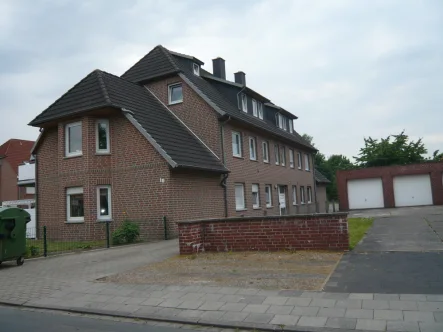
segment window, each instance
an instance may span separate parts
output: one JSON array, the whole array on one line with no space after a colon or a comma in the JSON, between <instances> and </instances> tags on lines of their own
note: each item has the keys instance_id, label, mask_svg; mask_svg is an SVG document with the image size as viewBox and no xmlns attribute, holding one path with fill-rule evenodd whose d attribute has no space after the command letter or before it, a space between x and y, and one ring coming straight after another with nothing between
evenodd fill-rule
<instances>
[{"instance_id":1,"label":"window","mask_svg":"<svg viewBox=\"0 0 443 332\"><path fill-rule=\"evenodd\" d=\"M169 104L174 104L183 102L183 97L182 84L180 83L176 84L173 84L168 86L168 96Z\"/></svg>"},{"instance_id":2,"label":"window","mask_svg":"<svg viewBox=\"0 0 443 332\"><path fill-rule=\"evenodd\" d=\"M283 145L280 150L281 152L281 166L285 166L286 160L285 148Z\"/></svg>"},{"instance_id":3,"label":"window","mask_svg":"<svg viewBox=\"0 0 443 332\"><path fill-rule=\"evenodd\" d=\"M256 117L258 117L258 110L257 101L254 99L252 99L252 101L253 115Z\"/></svg>"},{"instance_id":4,"label":"window","mask_svg":"<svg viewBox=\"0 0 443 332\"><path fill-rule=\"evenodd\" d=\"M312 189L309 185L307 188L307 198L308 202L306 203L312 203Z\"/></svg>"},{"instance_id":5,"label":"window","mask_svg":"<svg viewBox=\"0 0 443 332\"><path fill-rule=\"evenodd\" d=\"M111 201L111 186L107 185L103 186L98 186L97 189L97 219L100 220L110 220L112 216Z\"/></svg>"},{"instance_id":6,"label":"window","mask_svg":"<svg viewBox=\"0 0 443 332\"><path fill-rule=\"evenodd\" d=\"M257 160L256 145L256 139L254 137L250 137L249 140L250 160Z\"/></svg>"},{"instance_id":7,"label":"window","mask_svg":"<svg viewBox=\"0 0 443 332\"><path fill-rule=\"evenodd\" d=\"M74 187L66 189L67 205L67 222L84 222L84 208L83 191L83 187Z\"/></svg>"},{"instance_id":8,"label":"window","mask_svg":"<svg viewBox=\"0 0 443 332\"><path fill-rule=\"evenodd\" d=\"M279 128L284 130L287 131L287 118L283 116L283 115L279 113L278 116L278 126Z\"/></svg>"},{"instance_id":9,"label":"window","mask_svg":"<svg viewBox=\"0 0 443 332\"><path fill-rule=\"evenodd\" d=\"M269 163L269 145L267 141L263 141L262 145L263 155L263 160L265 163Z\"/></svg>"},{"instance_id":10,"label":"window","mask_svg":"<svg viewBox=\"0 0 443 332\"><path fill-rule=\"evenodd\" d=\"M109 127L109 121L107 120L97 120L96 125L96 152L99 153L108 153L110 152L110 148Z\"/></svg>"},{"instance_id":11,"label":"window","mask_svg":"<svg viewBox=\"0 0 443 332\"><path fill-rule=\"evenodd\" d=\"M193 64L193 71L194 75L199 76L200 72L199 73L200 68L198 64L194 63Z\"/></svg>"},{"instance_id":12,"label":"window","mask_svg":"<svg viewBox=\"0 0 443 332\"><path fill-rule=\"evenodd\" d=\"M255 209L260 207L259 192L259 185L257 184L252 184L252 198L253 208L255 208Z\"/></svg>"},{"instance_id":13,"label":"window","mask_svg":"<svg viewBox=\"0 0 443 332\"><path fill-rule=\"evenodd\" d=\"M235 184L235 196L236 210L244 210L245 208L244 189L244 185L242 184L237 184L239 183Z\"/></svg>"},{"instance_id":14,"label":"window","mask_svg":"<svg viewBox=\"0 0 443 332\"><path fill-rule=\"evenodd\" d=\"M275 164L278 165L279 165L280 161L279 151L279 147L276 143L274 146L275 158Z\"/></svg>"},{"instance_id":15,"label":"window","mask_svg":"<svg viewBox=\"0 0 443 332\"><path fill-rule=\"evenodd\" d=\"M266 203L266 207L271 207L272 205L272 185L265 185L265 193Z\"/></svg>"},{"instance_id":16,"label":"window","mask_svg":"<svg viewBox=\"0 0 443 332\"><path fill-rule=\"evenodd\" d=\"M26 187L26 194L35 194L35 187Z\"/></svg>"},{"instance_id":17,"label":"window","mask_svg":"<svg viewBox=\"0 0 443 332\"><path fill-rule=\"evenodd\" d=\"M243 112L247 113L248 112L247 101L247 96L244 94L241 95L242 104L242 108Z\"/></svg>"},{"instance_id":18,"label":"window","mask_svg":"<svg viewBox=\"0 0 443 332\"><path fill-rule=\"evenodd\" d=\"M263 120L263 104L261 102L257 102L258 106L258 117Z\"/></svg>"},{"instance_id":19,"label":"window","mask_svg":"<svg viewBox=\"0 0 443 332\"><path fill-rule=\"evenodd\" d=\"M294 150L290 149L289 148L290 165L289 163L290 167L290 168L294 168Z\"/></svg>"},{"instance_id":20,"label":"window","mask_svg":"<svg viewBox=\"0 0 443 332\"><path fill-rule=\"evenodd\" d=\"M289 121L289 129L290 133L293 133L293 121L291 118Z\"/></svg>"},{"instance_id":21,"label":"window","mask_svg":"<svg viewBox=\"0 0 443 332\"><path fill-rule=\"evenodd\" d=\"M65 130L65 154L67 157L76 156L82 155L82 122L71 123L66 125Z\"/></svg>"},{"instance_id":22,"label":"window","mask_svg":"<svg viewBox=\"0 0 443 332\"><path fill-rule=\"evenodd\" d=\"M293 201L293 205L297 205L297 187L295 185L291 188L293 189L292 192Z\"/></svg>"},{"instance_id":23,"label":"window","mask_svg":"<svg viewBox=\"0 0 443 332\"><path fill-rule=\"evenodd\" d=\"M310 159L308 154L305 154L305 169L306 171L310 171Z\"/></svg>"},{"instance_id":24,"label":"window","mask_svg":"<svg viewBox=\"0 0 443 332\"><path fill-rule=\"evenodd\" d=\"M300 152L297 153L298 161L298 169L302 169L302 157Z\"/></svg>"},{"instance_id":25,"label":"window","mask_svg":"<svg viewBox=\"0 0 443 332\"><path fill-rule=\"evenodd\" d=\"M304 188L302 185L300 188L300 202L301 204L305 204Z\"/></svg>"},{"instance_id":26,"label":"window","mask_svg":"<svg viewBox=\"0 0 443 332\"><path fill-rule=\"evenodd\" d=\"M242 156L241 139L241 134L237 132L232 132L232 144L233 156L240 157Z\"/></svg>"}]
</instances>

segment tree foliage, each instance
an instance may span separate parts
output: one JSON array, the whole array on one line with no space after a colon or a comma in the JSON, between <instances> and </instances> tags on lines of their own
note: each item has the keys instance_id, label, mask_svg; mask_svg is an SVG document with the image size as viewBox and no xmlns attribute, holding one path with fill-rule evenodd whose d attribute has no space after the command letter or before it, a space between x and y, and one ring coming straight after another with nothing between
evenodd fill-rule
<instances>
[{"instance_id":1,"label":"tree foliage","mask_svg":"<svg viewBox=\"0 0 443 332\"><path fill-rule=\"evenodd\" d=\"M430 159L430 160L435 161L443 161L443 153L439 153L439 150L435 150L431 158Z\"/></svg>"}]
</instances>

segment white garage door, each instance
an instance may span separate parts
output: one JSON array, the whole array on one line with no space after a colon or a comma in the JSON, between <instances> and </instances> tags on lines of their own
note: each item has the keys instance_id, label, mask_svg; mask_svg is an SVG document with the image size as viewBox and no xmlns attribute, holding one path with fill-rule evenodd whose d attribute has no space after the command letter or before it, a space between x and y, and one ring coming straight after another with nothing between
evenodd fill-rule
<instances>
[{"instance_id":1,"label":"white garage door","mask_svg":"<svg viewBox=\"0 0 443 332\"><path fill-rule=\"evenodd\" d=\"M416 175L398 176L393 179L394 188L395 206L397 207L408 206L429 205L433 204L431 187L431 183L429 174L422 174L420 175Z\"/></svg>"},{"instance_id":2,"label":"white garage door","mask_svg":"<svg viewBox=\"0 0 443 332\"><path fill-rule=\"evenodd\" d=\"M384 206L382 178L371 178L371 179L367 179L349 180L347 184L348 190L349 209L358 209L379 208L383 208Z\"/></svg>"}]
</instances>

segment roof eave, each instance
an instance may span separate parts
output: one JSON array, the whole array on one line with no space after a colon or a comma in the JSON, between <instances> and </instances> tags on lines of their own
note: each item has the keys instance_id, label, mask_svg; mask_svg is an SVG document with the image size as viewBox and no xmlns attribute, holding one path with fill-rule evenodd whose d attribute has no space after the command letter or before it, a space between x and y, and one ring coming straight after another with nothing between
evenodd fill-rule
<instances>
[{"instance_id":1,"label":"roof eave","mask_svg":"<svg viewBox=\"0 0 443 332\"><path fill-rule=\"evenodd\" d=\"M218 169L220 168L214 168L198 166L182 164L178 164L174 169L190 169L194 170L207 171L221 174L225 174L230 173L230 170L229 170L225 168Z\"/></svg>"}]
</instances>

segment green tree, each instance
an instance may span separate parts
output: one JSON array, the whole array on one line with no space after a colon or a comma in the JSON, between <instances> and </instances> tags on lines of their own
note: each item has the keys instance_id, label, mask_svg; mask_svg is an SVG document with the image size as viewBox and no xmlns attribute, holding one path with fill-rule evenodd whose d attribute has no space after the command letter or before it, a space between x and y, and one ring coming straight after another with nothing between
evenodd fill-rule
<instances>
[{"instance_id":1,"label":"green tree","mask_svg":"<svg viewBox=\"0 0 443 332\"><path fill-rule=\"evenodd\" d=\"M383 138L379 140L369 137L364 139L364 147L360 149L359 157L355 157L358 167L369 167L395 165L407 165L407 164L423 162L425 159L424 155L428 152L424 145L421 138L416 141L409 140L409 138L403 130L399 135L390 135L386 138Z\"/></svg>"},{"instance_id":2,"label":"green tree","mask_svg":"<svg viewBox=\"0 0 443 332\"><path fill-rule=\"evenodd\" d=\"M439 153L439 150L435 150L431 158L430 159L430 160L435 161L443 161L443 153Z\"/></svg>"}]
</instances>

